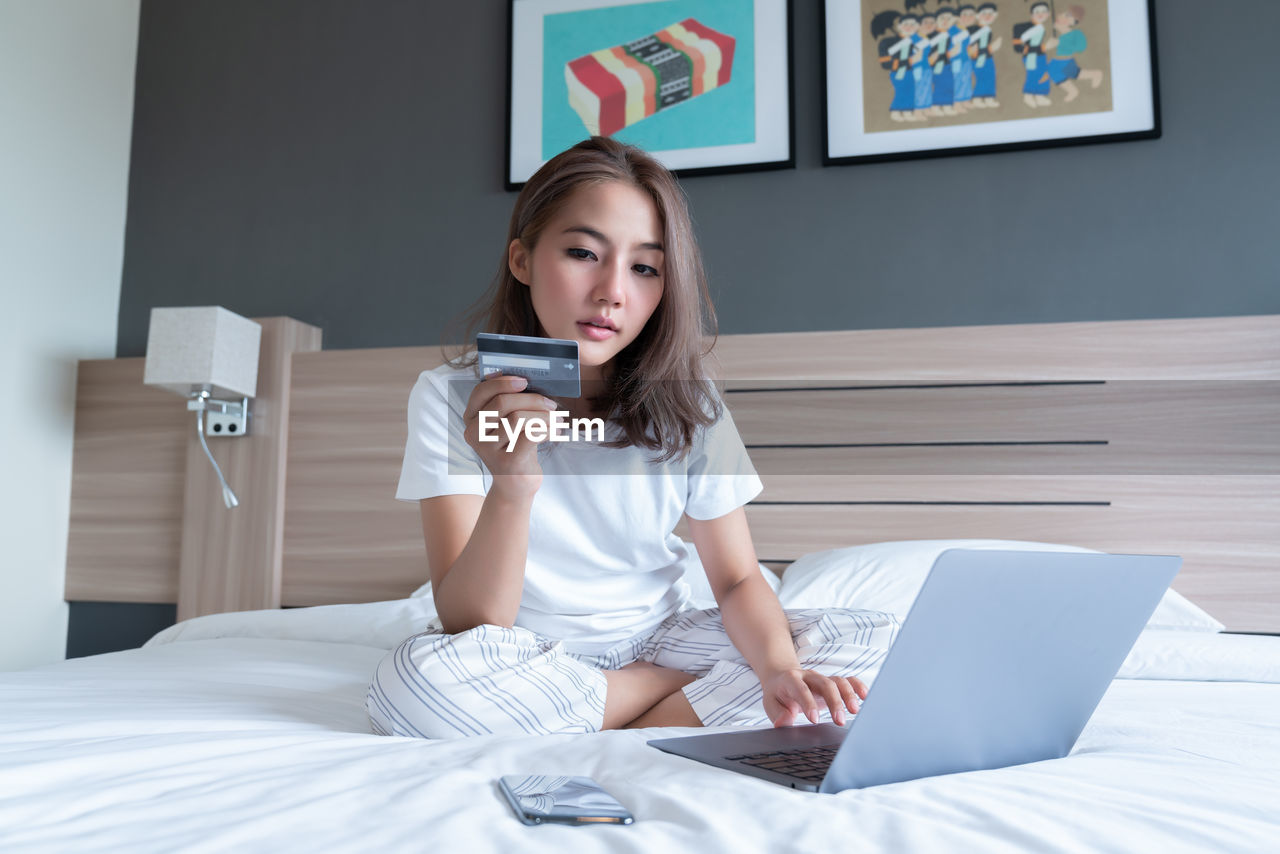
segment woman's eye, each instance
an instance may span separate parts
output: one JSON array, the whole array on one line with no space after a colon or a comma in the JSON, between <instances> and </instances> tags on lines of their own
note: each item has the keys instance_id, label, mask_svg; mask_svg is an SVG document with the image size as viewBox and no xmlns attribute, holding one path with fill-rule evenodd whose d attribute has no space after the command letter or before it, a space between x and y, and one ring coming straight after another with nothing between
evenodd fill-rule
<instances>
[{"instance_id":1,"label":"woman's eye","mask_svg":"<svg viewBox=\"0 0 1280 854\"><path fill-rule=\"evenodd\" d=\"M595 257L594 253L589 250L578 248L572 248L567 250L569 255L576 258L585 259L594 259Z\"/></svg>"},{"instance_id":2,"label":"woman's eye","mask_svg":"<svg viewBox=\"0 0 1280 854\"><path fill-rule=\"evenodd\" d=\"M638 273L645 276L651 276L655 277L659 275L657 270L650 266L641 264L633 265L633 269Z\"/></svg>"}]
</instances>

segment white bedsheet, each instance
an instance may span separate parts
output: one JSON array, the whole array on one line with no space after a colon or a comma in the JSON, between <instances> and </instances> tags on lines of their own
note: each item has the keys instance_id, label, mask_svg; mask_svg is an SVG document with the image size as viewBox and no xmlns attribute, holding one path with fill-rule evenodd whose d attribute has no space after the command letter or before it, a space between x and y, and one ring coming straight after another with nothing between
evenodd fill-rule
<instances>
[{"instance_id":1,"label":"white bedsheet","mask_svg":"<svg viewBox=\"0 0 1280 854\"><path fill-rule=\"evenodd\" d=\"M1116 679L1069 758L1019 767L934 778L833 795L802 793L655 751L646 739L704 731L672 728L547 737L484 737L440 743L369 735L363 709L364 688L395 620L411 618L412 603L374 603L360 629L349 611L227 616L170 629L145 648L0 675L0 851L374 851L555 852L1014 851L1275 851L1280 825L1280 638L1147 631L1122 671L1139 679ZM631 827L526 827L515 821L493 781L509 773L580 774L595 777L637 815ZM345 627L340 644L316 639L341 616Z\"/></svg>"}]
</instances>

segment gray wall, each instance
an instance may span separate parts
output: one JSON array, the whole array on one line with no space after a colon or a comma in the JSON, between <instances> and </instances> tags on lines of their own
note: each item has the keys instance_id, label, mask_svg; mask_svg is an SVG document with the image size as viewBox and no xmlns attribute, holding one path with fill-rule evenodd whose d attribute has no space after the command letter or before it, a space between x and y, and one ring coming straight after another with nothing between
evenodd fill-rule
<instances>
[{"instance_id":1,"label":"gray wall","mask_svg":"<svg viewBox=\"0 0 1280 854\"><path fill-rule=\"evenodd\" d=\"M396 0L143 0L118 351L122 357L143 354L150 306L219 304L246 315L290 315L322 327L328 349L436 343L446 318L467 306L496 270L514 194L502 190L507 2L501 0L444 4ZM1280 21L1280 5L1270 0L1232 0L1221 8L1180 0L1162 0L1156 11L1164 137L1158 140L855 166L821 168L820 2L795 0L797 169L686 179L724 333L1278 313L1280 304L1273 240L1279 218L1275 96L1268 67ZM951 210L924 221L910 200L925 190L953 199ZM1011 189L1030 180L1040 190L1023 196Z\"/></svg>"},{"instance_id":2,"label":"gray wall","mask_svg":"<svg viewBox=\"0 0 1280 854\"><path fill-rule=\"evenodd\" d=\"M322 327L330 349L436 343L447 317L465 308L497 269L514 194L503 191L506 1L478 0L445 4L411 0L143 0L118 347L119 356L143 355L150 306L219 304L249 316L289 315ZM1269 70L1280 7L1271 0L1229 0L1230 13L1188 0L1161 0L1157 12L1164 136L1161 140L858 166L821 168L820 2L795 0L797 169L687 179L724 333L1280 313L1274 249L1280 179L1275 153L1280 131ZM68 654L80 655L137 645L173 620L172 606L72 604ZM955 200L951 212L924 222L908 200L926 190ZM1042 190L1019 199L1010 188L1030 180ZM1205 59L1211 47L1230 55Z\"/></svg>"}]
</instances>

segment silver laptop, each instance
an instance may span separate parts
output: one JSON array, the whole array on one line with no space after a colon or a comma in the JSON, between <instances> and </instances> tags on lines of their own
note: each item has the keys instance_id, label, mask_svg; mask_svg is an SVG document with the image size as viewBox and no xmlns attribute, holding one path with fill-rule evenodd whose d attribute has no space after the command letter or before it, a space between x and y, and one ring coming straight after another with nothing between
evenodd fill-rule
<instances>
[{"instance_id":1,"label":"silver laptop","mask_svg":"<svg viewBox=\"0 0 1280 854\"><path fill-rule=\"evenodd\" d=\"M953 549L943 552L932 567L859 712L842 727L831 723L758 729L648 741L661 750L800 789L829 793L944 774L995 768L1064 757L1069 752L1180 567L1181 557Z\"/></svg>"}]
</instances>

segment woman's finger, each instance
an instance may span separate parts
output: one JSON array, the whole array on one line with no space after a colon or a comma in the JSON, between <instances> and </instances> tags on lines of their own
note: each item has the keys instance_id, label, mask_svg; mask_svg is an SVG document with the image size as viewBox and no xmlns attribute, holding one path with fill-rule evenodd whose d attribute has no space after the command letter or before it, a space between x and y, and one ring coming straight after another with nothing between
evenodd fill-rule
<instances>
[{"instance_id":1,"label":"woman's finger","mask_svg":"<svg viewBox=\"0 0 1280 854\"><path fill-rule=\"evenodd\" d=\"M803 674L795 687L798 700L806 717L813 723L817 722L819 711L816 699L804 680Z\"/></svg>"},{"instance_id":2,"label":"woman's finger","mask_svg":"<svg viewBox=\"0 0 1280 854\"><path fill-rule=\"evenodd\" d=\"M499 449L505 452L523 438L527 439L524 429L531 423L540 422L547 425L547 434L550 435L550 427L547 410L541 409L515 409L508 412L503 416L503 420L514 429L517 429L516 437L513 441L507 432L507 428L500 424L489 434L497 437ZM537 445L536 443L529 440L529 444Z\"/></svg>"},{"instance_id":3,"label":"woman's finger","mask_svg":"<svg viewBox=\"0 0 1280 854\"><path fill-rule=\"evenodd\" d=\"M504 393L494 398L493 402L497 404L494 408L501 418L512 420L521 415L536 414L544 419L550 411L554 411L557 407L556 402L536 392L520 392L518 393Z\"/></svg>"},{"instance_id":4,"label":"woman's finger","mask_svg":"<svg viewBox=\"0 0 1280 854\"><path fill-rule=\"evenodd\" d=\"M476 411L474 418L478 424L481 412L495 413L498 419L508 421L514 426L517 418L522 415L527 416L535 413L541 418L545 419L549 413L557 408L557 403L536 392L502 392L490 398L487 405ZM493 423L493 415L488 419Z\"/></svg>"},{"instance_id":5,"label":"woman's finger","mask_svg":"<svg viewBox=\"0 0 1280 854\"><path fill-rule=\"evenodd\" d=\"M815 676L816 688L824 700L831 715L833 721L839 725L844 725L844 712L841 694L836 682L831 678L815 672L809 671Z\"/></svg>"},{"instance_id":6,"label":"woman's finger","mask_svg":"<svg viewBox=\"0 0 1280 854\"><path fill-rule=\"evenodd\" d=\"M859 708L859 699L856 693L855 687L851 684L851 680L845 677L836 676L833 680L839 690L843 702L849 711L856 714Z\"/></svg>"},{"instance_id":7,"label":"woman's finger","mask_svg":"<svg viewBox=\"0 0 1280 854\"><path fill-rule=\"evenodd\" d=\"M487 426L487 441L497 443L499 448L504 448L511 443L509 429L521 435L529 424L536 423L543 424L549 437L552 424L550 414L556 407L555 402L536 393L501 394L491 399L491 404L497 403L496 409L479 410L474 421L468 424L468 429L474 429L478 440L482 427ZM490 417L484 426L480 423L479 412L497 412L496 418Z\"/></svg>"},{"instance_id":8,"label":"woman's finger","mask_svg":"<svg viewBox=\"0 0 1280 854\"><path fill-rule=\"evenodd\" d=\"M478 413L482 410L492 409L491 402L495 397L504 393L518 392L527 386L527 379L521 376L507 375L497 375L485 379L474 388L468 400L463 417L464 423L478 418Z\"/></svg>"}]
</instances>

